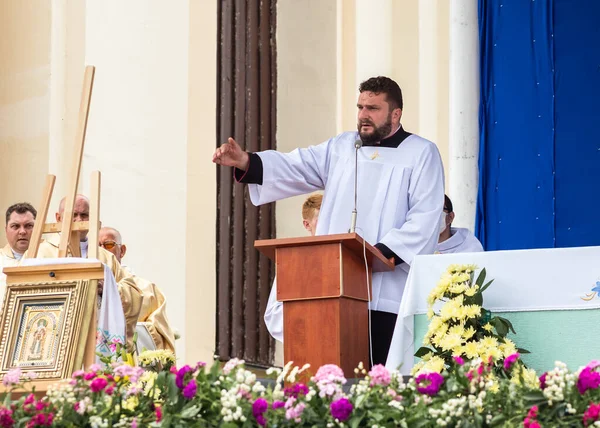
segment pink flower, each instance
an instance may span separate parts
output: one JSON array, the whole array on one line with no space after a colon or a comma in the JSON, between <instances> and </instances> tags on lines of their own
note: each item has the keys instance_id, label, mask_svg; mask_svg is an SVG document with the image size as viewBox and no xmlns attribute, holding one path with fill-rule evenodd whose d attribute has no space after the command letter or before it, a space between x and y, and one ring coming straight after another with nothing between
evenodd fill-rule
<instances>
[{"instance_id":1,"label":"pink flower","mask_svg":"<svg viewBox=\"0 0 600 428\"><path fill-rule=\"evenodd\" d=\"M204 368L206 365L206 363L204 362L197 362L196 367L196 369Z\"/></svg>"},{"instance_id":2,"label":"pink flower","mask_svg":"<svg viewBox=\"0 0 600 428\"><path fill-rule=\"evenodd\" d=\"M108 387L107 387L105 391L106 394L108 395L112 395L114 392L114 386L112 385Z\"/></svg>"},{"instance_id":3,"label":"pink flower","mask_svg":"<svg viewBox=\"0 0 600 428\"><path fill-rule=\"evenodd\" d=\"M30 393L26 398L23 404L25 405L29 405L34 403L35 401L35 397L33 393Z\"/></svg>"},{"instance_id":4,"label":"pink flower","mask_svg":"<svg viewBox=\"0 0 600 428\"><path fill-rule=\"evenodd\" d=\"M286 409L286 420L292 420L296 423L301 423L301 416L306 406L304 403L299 403L295 406L292 404L297 400L292 397L288 399L285 405Z\"/></svg>"},{"instance_id":5,"label":"pink flower","mask_svg":"<svg viewBox=\"0 0 600 428\"><path fill-rule=\"evenodd\" d=\"M456 364L460 366L463 366L464 364L465 363L463 358L459 356L453 356L453 359Z\"/></svg>"},{"instance_id":6,"label":"pink flower","mask_svg":"<svg viewBox=\"0 0 600 428\"><path fill-rule=\"evenodd\" d=\"M587 365L580 373L577 383L577 387L580 393L580 394L584 394L587 390L592 389L597 389L600 385L600 373L596 372Z\"/></svg>"},{"instance_id":7,"label":"pink flower","mask_svg":"<svg viewBox=\"0 0 600 428\"><path fill-rule=\"evenodd\" d=\"M520 354L518 353L514 353L505 358L503 365L504 365L504 370L506 371L510 370L513 365L518 359L520 356Z\"/></svg>"},{"instance_id":8,"label":"pink flower","mask_svg":"<svg viewBox=\"0 0 600 428\"><path fill-rule=\"evenodd\" d=\"M305 395L309 392L309 390L307 386L301 383L297 383L290 387L285 388L284 390L284 394L287 398L291 396L297 398L300 394Z\"/></svg>"},{"instance_id":9,"label":"pink flower","mask_svg":"<svg viewBox=\"0 0 600 428\"><path fill-rule=\"evenodd\" d=\"M238 366L243 364L246 362L243 360L241 360L237 358L233 358L226 363L222 370L222 371L225 375L229 375L232 370Z\"/></svg>"},{"instance_id":10,"label":"pink flower","mask_svg":"<svg viewBox=\"0 0 600 428\"><path fill-rule=\"evenodd\" d=\"M109 348L112 353L115 353L116 351L117 345L114 343L112 343L108 345Z\"/></svg>"},{"instance_id":11,"label":"pink flower","mask_svg":"<svg viewBox=\"0 0 600 428\"><path fill-rule=\"evenodd\" d=\"M21 370L18 366L17 368L11 370L7 372L2 381L4 386L10 386L18 384L20 380L21 374Z\"/></svg>"},{"instance_id":12,"label":"pink flower","mask_svg":"<svg viewBox=\"0 0 600 428\"><path fill-rule=\"evenodd\" d=\"M277 409L281 408L285 406L285 403L283 401L279 401L277 400L272 403L272 407L273 409Z\"/></svg>"},{"instance_id":13,"label":"pink flower","mask_svg":"<svg viewBox=\"0 0 600 428\"><path fill-rule=\"evenodd\" d=\"M312 379L314 382L327 381L343 381L344 384L346 380L344 374L341 368L334 364L327 364L322 366L318 370L316 374Z\"/></svg>"},{"instance_id":14,"label":"pink flower","mask_svg":"<svg viewBox=\"0 0 600 428\"><path fill-rule=\"evenodd\" d=\"M42 413L37 413L39 414L34 415L31 420L27 423L27 428L31 428L39 426L52 426L53 419L54 415L51 413L46 414Z\"/></svg>"},{"instance_id":15,"label":"pink flower","mask_svg":"<svg viewBox=\"0 0 600 428\"><path fill-rule=\"evenodd\" d=\"M12 419L13 411L1 405L0 410L0 427L5 428L11 428L13 427L15 422L13 418Z\"/></svg>"},{"instance_id":16,"label":"pink flower","mask_svg":"<svg viewBox=\"0 0 600 428\"><path fill-rule=\"evenodd\" d=\"M263 414L268 410L269 405L267 401L263 398L259 398L253 402L252 407L252 412L258 424L262 426L266 426L266 419Z\"/></svg>"},{"instance_id":17,"label":"pink flower","mask_svg":"<svg viewBox=\"0 0 600 428\"><path fill-rule=\"evenodd\" d=\"M371 378L370 385L373 386L378 385L387 386L391 381L391 377L389 372L382 364L378 364L374 366L371 369L368 374Z\"/></svg>"},{"instance_id":18,"label":"pink flower","mask_svg":"<svg viewBox=\"0 0 600 428\"><path fill-rule=\"evenodd\" d=\"M592 424L600 418L600 403L597 404L591 403L584 413L583 420L584 426L587 426Z\"/></svg>"},{"instance_id":19,"label":"pink flower","mask_svg":"<svg viewBox=\"0 0 600 428\"><path fill-rule=\"evenodd\" d=\"M415 380L417 387L418 392L431 396L437 395L444 381L443 376L435 372L429 373L423 373L417 376Z\"/></svg>"},{"instance_id":20,"label":"pink flower","mask_svg":"<svg viewBox=\"0 0 600 428\"><path fill-rule=\"evenodd\" d=\"M332 402L330 406L330 410L333 418L343 422L348 419L353 410L353 406L347 398L344 397Z\"/></svg>"},{"instance_id":21,"label":"pink flower","mask_svg":"<svg viewBox=\"0 0 600 428\"><path fill-rule=\"evenodd\" d=\"M187 384L183 390L183 396L187 399L189 400L195 397L197 390L197 384L195 379L191 379Z\"/></svg>"},{"instance_id":22,"label":"pink flower","mask_svg":"<svg viewBox=\"0 0 600 428\"><path fill-rule=\"evenodd\" d=\"M103 367L99 364L93 364L89 366L88 371L97 372L101 370L102 368Z\"/></svg>"},{"instance_id":23,"label":"pink flower","mask_svg":"<svg viewBox=\"0 0 600 428\"><path fill-rule=\"evenodd\" d=\"M99 392L103 390L107 385L107 381L106 379L102 377L98 377L91 382L90 387L91 391L94 392Z\"/></svg>"},{"instance_id":24,"label":"pink flower","mask_svg":"<svg viewBox=\"0 0 600 428\"><path fill-rule=\"evenodd\" d=\"M84 375L84 379L87 381L91 380L95 378L96 378L97 374L94 372L89 372Z\"/></svg>"},{"instance_id":25,"label":"pink flower","mask_svg":"<svg viewBox=\"0 0 600 428\"><path fill-rule=\"evenodd\" d=\"M82 370L78 370L74 372L72 376L74 378L79 378L84 376L85 374L86 373Z\"/></svg>"},{"instance_id":26,"label":"pink flower","mask_svg":"<svg viewBox=\"0 0 600 428\"><path fill-rule=\"evenodd\" d=\"M132 421L131 426L131 428L136 428L138 427L137 420L135 417Z\"/></svg>"},{"instance_id":27,"label":"pink flower","mask_svg":"<svg viewBox=\"0 0 600 428\"><path fill-rule=\"evenodd\" d=\"M194 370L188 365L186 365L179 369L176 375L176 381L175 379L176 384L179 389L183 389L184 387L184 382L186 374L191 372Z\"/></svg>"},{"instance_id":28,"label":"pink flower","mask_svg":"<svg viewBox=\"0 0 600 428\"><path fill-rule=\"evenodd\" d=\"M157 405L155 409L155 412L156 422L161 422L162 420L163 415L162 414L162 409L160 405Z\"/></svg>"},{"instance_id":29,"label":"pink flower","mask_svg":"<svg viewBox=\"0 0 600 428\"><path fill-rule=\"evenodd\" d=\"M144 369L140 367L135 367L125 364L119 366L114 369L114 375L122 377L128 377L131 383L136 383L140 377L144 373Z\"/></svg>"}]
</instances>

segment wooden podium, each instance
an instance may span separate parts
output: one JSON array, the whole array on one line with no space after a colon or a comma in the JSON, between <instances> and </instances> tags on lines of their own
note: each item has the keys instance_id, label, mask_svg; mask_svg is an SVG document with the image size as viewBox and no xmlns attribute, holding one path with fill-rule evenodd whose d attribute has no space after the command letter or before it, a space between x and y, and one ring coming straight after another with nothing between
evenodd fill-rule
<instances>
[{"instance_id":1,"label":"wooden podium","mask_svg":"<svg viewBox=\"0 0 600 428\"><path fill-rule=\"evenodd\" d=\"M323 364L337 364L349 376L361 361L368 367L369 360L368 305L372 272L394 270L394 264L356 233L255 241L255 248L276 262L277 300L284 303L284 362L292 361L299 366L310 362L312 374Z\"/></svg>"}]
</instances>

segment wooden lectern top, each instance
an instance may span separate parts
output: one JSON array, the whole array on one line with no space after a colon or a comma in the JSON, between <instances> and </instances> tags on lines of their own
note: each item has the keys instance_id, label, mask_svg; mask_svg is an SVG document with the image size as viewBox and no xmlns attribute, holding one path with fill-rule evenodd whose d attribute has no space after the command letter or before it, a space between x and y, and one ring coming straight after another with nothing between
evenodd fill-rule
<instances>
[{"instance_id":1,"label":"wooden lectern top","mask_svg":"<svg viewBox=\"0 0 600 428\"><path fill-rule=\"evenodd\" d=\"M307 246L323 244L327 244L340 243L354 252L359 253L363 253L363 244L366 251L367 261L373 272L378 272L393 271L395 267L393 260L385 258L379 250L364 240L361 236L356 233L339 234L316 236L263 240L259 240L255 241L255 248L275 262L275 252L276 248Z\"/></svg>"}]
</instances>

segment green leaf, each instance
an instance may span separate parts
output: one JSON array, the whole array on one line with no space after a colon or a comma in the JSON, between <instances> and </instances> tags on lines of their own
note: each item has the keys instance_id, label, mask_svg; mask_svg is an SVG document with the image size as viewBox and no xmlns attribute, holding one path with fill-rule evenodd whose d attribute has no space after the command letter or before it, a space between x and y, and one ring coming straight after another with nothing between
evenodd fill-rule
<instances>
[{"instance_id":1,"label":"green leaf","mask_svg":"<svg viewBox=\"0 0 600 428\"><path fill-rule=\"evenodd\" d=\"M546 401L546 399L541 391L530 391L532 392L528 392L523 395L523 400L531 403L542 402Z\"/></svg>"},{"instance_id":2,"label":"green leaf","mask_svg":"<svg viewBox=\"0 0 600 428\"><path fill-rule=\"evenodd\" d=\"M498 414L492 418L489 425L491 426L489 427L502 426L503 426L505 421L506 421L506 416L502 414Z\"/></svg>"},{"instance_id":3,"label":"green leaf","mask_svg":"<svg viewBox=\"0 0 600 428\"><path fill-rule=\"evenodd\" d=\"M478 277L476 281L476 284L481 288L485 280L486 274L486 270L487 269L483 268Z\"/></svg>"},{"instance_id":4,"label":"green leaf","mask_svg":"<svg viewBox=\"0 0 600 428\"><path fill-rule=\"evenodd\" d=\"M181 413L181 417L184 418L194 418L198 413L200 409L195 405L194 405L187 408L184 408Z\"/></svg>"},{"instance_id":5,"label":"green leaf","mask_svg":"<svg viewBox=\"0 0 600 428\"><path fill-rule=\"evenodd\" d=\"M508 334L508 327L499 317L495 317L490 320L490 322L495 328L499 336L504 337Z\"/></svg>"},{"instance_id":6,"label":"green leaf","mask_svg":"<svg viewBox=\"0 0 600 428\"><path fill-rule=\"evenodd\" d=\"M504 323L505 323L510 330L511 331L514 333L512 334L516 334L516 331L515 331L513 326L511 322L507 319L502 317L496 317L499 319Z\"/></svg>"},{"instance_id":7,"label":"green leaf","mask_svg":"<svg viewBox=\"0 0 600 428\"><path fill-rule=\"evenodd\" d=\"M350 427L351 428L357 428L359 425L362 419L362 417L360 416L356 416L352 418L351 419L349 423Z\"/></svg>"},{"instance_id":8,"label":"green leaf","mask_svg":"<svg viewBox=\"0 0 600 428\"><path fill-rule=\"evenodd\" d=\"M517 348L517 352L521 354L528 354L531 352L523 348Z\"/></svg>"},{"instance_id":9,"label":"green leaf","mask_svg":"<svg viewBox=\"0 0 600 428\"><path fill-rule=\"evenodd\" d=\"M483 305L483 296L481 292L477 292L473 297L474 304L481 306Z\"/></svg>"},{"instance_id":10,"label":"green leaf","mask_svg":"<svg viewBox=\"0 0 600 428\"><path fill-rule=\"evenodd\" d=\"M495 279L493 279L488 282L482 287L481 286L480 292L483 292L484 291L491 285L494 280Z\"/></svg>"},{"instance_id":11,"label":"green leaf","mask_svg":"<svg viewBox=\"0 0 600 428\"><path fill-rule=\"evenodd\" d=\"M426 347L421 347L415 352L414 356L420 358L433 351L432 350Z\"/></svg>"}]
</instances>

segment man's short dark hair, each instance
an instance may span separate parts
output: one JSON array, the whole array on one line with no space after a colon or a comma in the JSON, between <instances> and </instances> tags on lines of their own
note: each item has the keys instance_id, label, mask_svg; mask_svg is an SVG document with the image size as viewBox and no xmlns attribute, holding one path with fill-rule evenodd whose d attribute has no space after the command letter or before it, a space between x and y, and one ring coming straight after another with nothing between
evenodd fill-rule
<instances>
[{"instance_id":1,"label":"man's short dark hair","mask_svg":"<svg viewBox=\"0 0 600 428\"><path fill-rule=\"evenodd\" d=\"M448 196L446 195L443 197L445 198L444 205L444 211L448 212L449 213L453 212L453 206L452 202Z\"/></svg>"},{"instance_id":2,"label":"man's short dark hair","mask_svg":"<svg viewBox=\"0 0 600 428\"><path fill-rule=\"evenodd\" d=\"M17 203L12 205L7 209L6 214L6 224L8 225L9 220L12 213L16 212L19 214L24 214L27 212L31 212L35 220L37 213L35 208L30 204L26 202L21 203Z\"/></svg>"},{"instance_id":3,"label":"man's short dark hair","mask_svg":"<svg viewBox=\"0 0 600 428\"><path fill-rule=\"evenodd\" d=\"M359 86L359 92L361 93L367 91L377 94L386 93L386 100L392 109L398 108L403 109L403 100L401 88L399 86L394 80L384 76L379 76L377 77L373 77L363 82Z\"/></svg>"}]
</instances>

